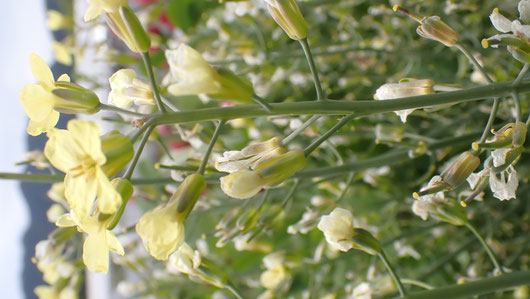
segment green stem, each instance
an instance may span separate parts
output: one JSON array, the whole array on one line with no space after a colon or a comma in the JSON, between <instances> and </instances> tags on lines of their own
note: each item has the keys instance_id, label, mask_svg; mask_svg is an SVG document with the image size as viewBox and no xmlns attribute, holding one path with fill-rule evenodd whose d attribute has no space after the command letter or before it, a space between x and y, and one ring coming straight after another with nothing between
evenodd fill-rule
<instances>
[{"instance_id":1,"label":"green stem","mask_svg":"<svg viewBox=\"0 0 530 299\"><path fill-rule=\"evenodd\" d=\"M155 118L154 120L153 118L148 121L141 127L130 137L131 142L134 144L140 136L142 136L145 131L146 130L151 127L155 126L155 122L154 124Z\"/></svg>"},{"instance_id":2,"label":"green stem","mask_svg":"<svg viewBox=\"0 0 530 299\"><path fill-rule=\"evenodd\" d=\"M197 171L198 174L203 175L210 155L217 140L220 133L221 128L225 122L224 120L220 120L217 125L204 156L199 168Z\"/></svg>"},{"instance_id":3,"label":"green stem","mask_svg":"<svg viewBox=\"0 0 530 299\"><path fill-rule=\"evenodd\" d=\"M130 180L134 171L135 168L138 162L145 145L150 135L154 128L154 126L150 126L147 130L145 134L143 136L141 140L137 150L125 174L124 173L124 178Z\"/></svg>"},{"instance_id":4,"label":"green stem","mask_svg":"<svg viewBox=\"0 0 530 299\"><path fill-rule=\"evenodd\" d=\"M340 195L339 195L335 201L337 203L339 203L344 197L349 189L352 182L353 182L354 176L354 172L350 172L350 173L346 182L346 184Z\"/></svg>"},{"instance_id":5,"label":"green stem","mask_svg":"<svg viewBox=\"0 0 530 299\"><path fill-rule=\"evenodd\" d=\"M480 242L486 251L489 257L499 273L505 273L501 265L497 259L494 253L487 243L476 229L468 222L465 225L475 236Z\"/></svg>"},{"instance_id":6,"label":"green stem","mask_svg":"<svg viewBox=\"0 0 530 299\"><path fill-rule=\"evenodd\" d=\"M292 133L287 136L281 141L281 145L284 146L288 144L292 141L302 132L306 129L317 120L322 116L319 115L313 115L311 118L306 121L299 127L295 129Z\"/></svg>"},{"instance_id":7,"label":"green stem","mask_svg":"<svg viewBox=\"0 0 530 299\"><path fill-rule=\"evenodd\" d=\"M5 180L16 180L30 182L51 183L55 183L64 181L64 175L37 174L21 173L12 173L0 172L0 179Z\"/></svg>"},{"instance_id":8,"label":"green stem","mask_svg":"<svg viewBox=\"0 0 530 299\"><path fill-rule=\"evenodd\" d=\"M515 114L516 122L521 122L522 120L522 108L518 92L516 90L512 92L512 98L513 98L516 110L516 116Z\"/></svg>"},{"instance_id":9,"label":"green stem","mask_svg":"<svg viewBox=\"0 0 530 299\"><path fill-rule=\"evenodd\" d=\"M350 115L343 118L336 124L311 144L305 149L304 148L304 153L306 157L310 155L316 148L330 137L339 129L347 123L354 118L354 115Z\"/></svg>"},{"instance_id":10,"label":"green stem","mask_svg":"<svg viewBox=\"0 0 530 299\"><path fill-rule=\"evenodd\" d=\"M294 182L293 186L290 188L288 193L283 200L281 204L282 209L283 208L287 205L288 201L292 198L299 184L299 180L296 179Z\"/></svg>"},{"instance_id":11,"label":"green stem","mask_svg":"<svg viewBox=\"0 0 530 299\"><path fill-rule=\"evenodd\" d=\"M326 100L282 103L271 104L272 111L268 112L258 105L240 105L228 107L218 107L168 113L152 117L151 119L156 125L206 121L204 120L247 118L264 116L287 115L314 115L318 114L333 115L339 115L352 114L356 117L366 116L379 113L383 113L406 109L427 107L445 104L467 102L495 96L505 96L512 92L514 88L511 81L497 83L456 91L402 98L384 101L363 100L353 101L330 101ZM530 91L530 82L522 82L517 89L520 93ZM145 130L144 126L139 130Z\"/></svg>"},{"instance_id":12,"label":"green stem","mask_svg":"<svg viewBox=\"0 0 530 299\"><path fill-rule=\"evenodd\" d=\"M377 255L380 257L391 276L393 280L397 287L400 294L400 297L404 297L406 294L405 288L389 262L383 250Z\"/></svg>"},{"instance_id":13,"label":"green stem","mask_svg":"<svg viewBox=\"0 0 530 299\"><path fill-rule=\"evenodd\" d=\"M332 175L339 175L343 173L348 173L388 165L410 160L409 154L407 149L401 149L397 150L391 151L373 158L345 163L344 165L325 167L300 171L294 175L295 178L303 178L324 177ZM470 134L466 135L447 139L436 142L437 143L428 144L428 148L432 151L450 146L456 147L470 143L479 134Z\"/></svg>"},{"instance_id":14,"label":"green stem","mask_svg":"<svg viewBox=\"0 0 530 299\"><path fill-rule=\"evenodd\" d=\"M530 271L523 271L521 272L516 272L504 274L499 276L486 278L461 284L460 284L437 288L433 290L424 291L413 293L405 297L407 299L445 299L449 298L453 299L460 298L471 298L479 295L491 293L526 285L530 282Z\"/></svg>"},{"instance_id":15,"label":"green stem","mask_svg":"<svg viewBox=\"0 0 530 299\"><path fill-rule=\"evenodd\" d=\"M139 117L149 117L150 115L127 110L115 106L103 104L104 103L99 103L97 107L98 109L103 110L111 111L128 115Z\"/></svg>"},{"instance_id":16,"label":"green stem","mask_svg":"<svg viewBox=\"0 0 530 299\"><path fill-rule=\"evenodd\" d=\"M500 100L497 96L492 99L494 100L490 114L482 135L479 140L479 144L485 141L492 127L495 120L498 109L500 104ZM468 50L461 44L457 43L456 46L468 59L474 66L486 79L490 84L494 82L491 78L483 68Z\"/></svg>"},{"instance_id":17,"label":"green stem","mask_svg":"<svg viewBox=\"0 0 530 299\"><path fill-rule=\"evenodd\" d=\"M322 100L325 98L321 85L316 66L313 59L310 48L307 38L304 38L299 40L299 42L303 50L310 68L310 70L313 76L314 82L315 87L317 95L317 100Z\"/></svg>"},{"instance_id":18,"label":"green stem","mask_svg":"<svg viewBox=\"0 0 530 299\"><path fill-rule=\"evenodd\" d=\"M158 109L163 113L167 112L160 96L157 84L154 75L153 68L151 62L150 57L148 52L142 52L141 55L142 58L147 71L150 82Z\"/></svg>"},{"instance_id":19,"label":"green stem","mask_svg":"<svg viewBox=\"0 0 530 299\"><path fill-rule=\"evenodd\" d=\"M339 176L343 173L348 173L357 171L361 171L368 168L385 166L409 160L408 150L402 150L400 149L383 154L373 158L346 163L342 165L336 166L319 168L302 171L292 176L295 178L311 178L316 177ZM49 183L60 182L64 180L64 176L60 175L32 174L8 173L0 173L0 179L9 179L33 182L47 182ZM437 142L428 144L428 148L432 151L450 146L457 147L467 144L476 139L477 133L452 138L448 138ZM165 184L175 182L170 178L159 177L155 178L141 178L131 179L132 185L142 185ZM193 171L196 169L186 166L181 166L188 170ZM317 181L311 184L317 184ZM324 178L322 181L328 180Z\"/></svg>"},{"instance_id":20,"label":"green stem","mask_svg":"<svg viewBox=\"0 0 530 299\"><path fill-rule=\"evenodd\" d=\"M238 292L232 285L227 284L223 286L225 287L225 288L232 293L235 297L239 299L243 299L243 298Z\"/></svg>"},{"instance_id":21,"label":"green stem","mask_svg":"<svg viewBox=\"0 0 530 299\"><path fill-rule=\"evenodd\" d=\"M256 95L253 95L251 99L262 107L268 112L271 112L271 106L260 97Z\"/></svg>"},{"instance_id":22,"label":"green stem","mask_svg":"<svg viewBox=\"0 0 530 299\"><path fill-rule=\"evenodd\" d=\"M514 86L516 86L517 87L523 79L530 68L530 64L525 64L514 81Z\"/></svg>"},{"instance_id":23,"label":"green stem","mask_svg":"<svg viewBox=\"0 0 530 299\"><path fill-rule=\"evenodd\" d=\"M434 287L430 285L420 281L409 279L401 279L401 282L404 284L413 285L421 287L425 289L430 290L434 289Z\"/></svg>"},{"instance_id":24,"label":"green stem","mask_svg":"<svg viewBox=\"0 0 530 299\"><path fill-rule=\"evenodd\" d=\"M158 163L156 164L155 165L155 169L168 169L173 170L180 171L197 172L198 168L200 167L189 165L167 165ZM209 171L218 173L222 173L218 171L213 167L205 167L205 171Z\"/></svg>"}]
</instances>

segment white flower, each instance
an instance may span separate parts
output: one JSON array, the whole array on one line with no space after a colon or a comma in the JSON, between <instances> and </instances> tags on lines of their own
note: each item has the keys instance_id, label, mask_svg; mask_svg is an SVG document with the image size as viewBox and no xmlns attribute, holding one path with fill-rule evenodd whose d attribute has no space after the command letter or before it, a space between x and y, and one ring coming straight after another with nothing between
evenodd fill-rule
<instances>
[{"instance_id":1,"label":"white flower","mask_svg":"<svg viewBox=\"0 0 530 299\"><path fill-rule=\"evenodd\" d=\"M511 33L528 38L530 38L530 25L522 25L520 21L518 20L511 21L499 12L498 8L495 8L490 15L490 19L494 27L500 32L505 33ZM526 23L530 22L530 0L523 0L519 2L518 8L520 16L520 20Z\"/></svg>"},{"instance_id":2,"label":"white flower","mask_svg":"<svg viewBox=\"0 0 530 299\"><path fill-rule=\"evenodd\" d=\"M507 18L500 14L498 8L495 8L492 12L489 17L492 23L496 30L503 33L507 33L512 31L512 22Z\"/></svg>"},{"instance_id":3,"label":"white flower","mask_svg":"<svg viewBox=\"0 0 530 299\"><path fill-rule=\"evenodd\" d=\"M350 211L340 208L335 208L330 214L322 217L318 225L318 229L324 233L327 242L339 250L345 252L350 250L353 246L353 234L354 230L353 225L353 217Z\"/></svg>"},{"instance_id":4,"label":"white flower","mask_svg":"<svg viewBox=\"0 0 530 299\"><path fill-rule=\"evenodd\" d=\"M197 271L197 269L202 263L201 256L198 250L193 250L188 244L184 242L169 258L168 269L171 272L176 273L180 272L181 273L194 275Z\"/></svg>"},{"instance_id":5,"label":"white flower","mask_svg":"<svg viewBox=\"0 0 530 299\"><path fill-rule=\"evenodd\" d=\"M170 68L170 73L164 79L164 83L168 84L168 92L174 95L207 94L212 93L216 93L220 91L221 87L220 83L216 80L216 72L203 58L199 52L185 44L181 44L176 50L166 50L165 54Z\"/></svg>"},{"instance_id":6,"label":"white flower","mask_svg":"<svg viewBox=\"0 0 530 299\"><path fill-rule=\"evenodd\" d=\"M263 287L267 289L272 290L280 286L283 281L288 278L288 274L284 265L284 257L283 253L279 252L269 254L263 258L263 262L267 270L262 273L260 277L260 282Z\"/></svg>"},{"instance_id":7,"label":"white flower","mask_svg":"<svg viewBox=\"0 0 530 299\"><path fill-rule=\"evenodd\" d=\"M353 298L358 299L371 299L374 290L371 288L370 284L366 282L362 282L354 288L353 293Z\"/></svg>"},{"instance_id":8,"label":"white flower","mask_svg":"<svg viewBox=\"0 0 530 299\"><path fill-rule=\"evenodd\" d=\"M302 218L295 224L288 226L287 230L288 234L295 234L297 233L306 234L316 226L316 225L315 221L318 215L315 211L308 209L302 216Z\"/></svg>"},{"instance_id":9,"label":"white flower","mask_svg":"<svg viewBox=\"0 0 530 299\"><path fill-rule=\"evenodd\" d=\"M128 108L132 106L133 102L138 105L155 105L155 101L152 89L147 83L137 78L136 72L131 69L121 69L114 73L109 79L111 90L108 97L108 102L113 105L122 108Z\"/></svg>"},{"instance_id":10,"label":"white flower","mask_svg":"<svg viewBox=\"0 0 530 299\"><path fill-rule=\"evenodd\" d=\"M407 97L417 96L421 95L430 94L434 92L432 88L434 81L429 79L425 79L421 80L415 80L411 81L395 83L388 83L383 85L376 90L375 99L378 100L386 100ZM416 109L406 109L398 111L393 112L400 116L402 122L405 123L408 115L412 113Z\"/></svg>"},{"instance_id":11,"label":"white flower","mask_svg":"<svg viewBox=\"0 0 530 299\"><path fill-rule=\"evenodd\" d=\"M518 185L518 179L516 171L514 167L510 165L506 170L498 174L491 172L489 180L490 187L492 192L494 196L502 201L505 200L509 200L516 197L516 192Z\"/></svg>"},{"instance_id":12,"label":"white flower","mask_svg":"<svg viewBox=\"0 0 530 299\"><path fill-rule=\"evenodd\" d=\"M223 153L223 157L218 160L215 164L217 170L230 173L241 170L255 169L255 166L264 161L282 154L285 150L280 145L280 137L275 137L266 141L249 145L244 148L240 151L227 151Z\"/></svg>"},{"instance_id":13,"label":"white flower","mask_svg":"<svg viewBox=\"0 0 530 299\"><path fill-rule=\"evenodd\" d=\"M530 21L530 0L521 0L518 5L518 10L520 15L519 19L526 23L529 23Z\"/></svg>"}]
</instances>

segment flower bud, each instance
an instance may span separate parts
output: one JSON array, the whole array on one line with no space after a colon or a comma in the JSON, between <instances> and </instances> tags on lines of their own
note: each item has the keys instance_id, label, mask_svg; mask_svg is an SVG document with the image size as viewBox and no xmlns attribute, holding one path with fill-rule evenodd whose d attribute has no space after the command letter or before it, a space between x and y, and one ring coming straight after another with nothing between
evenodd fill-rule
<instances>
[{"instance_id":1,"label":"flower bud","mask_svg":"<svg viewBox=\"0 0 530 299\"><path fill-rule=\"evenodd\" d=\"M210 94L213 98L229 100L240 102L250 102L254 93L253 87L251 83L248 79L241 77L236 76L235 74L230 71L226 69L216 68L217 74L218 74L217 79L220 85L220 89L219 92Z\"/></svg>"},{"instance_id":2,"label":"flower bud","mask_svg":"<svg viewBox=\"0 0 530 299\"><path fill-rule=\"evenodd\" d=\"M134 43L137 49L142 52L146 52L150 50L151 42L149 35L147 34L139 20L135 14L130 8L126 6L122 6L120 9L120 15L124 21L129 35Z\"/></svg>"},{"instance_id":3,"label":"flower bud","mask_svg":"<svg viewBox=\"0 0 530 299\"><path fill-rule=\"evenodd\" d=\"M308 27L307 23L302 15L297 3L295 0L265 0L267 4L267 8L269 12L275 21L286 33L291 39L295 40L299 40L307 37L308 31Z\"/></svg>"},{"instance_id":4,"label":"flower bud","mask_svg":"<svg viewBox=\"0 0 530 299\"><path fill-rule=\"evenodd\" d=\"M447 183L451 188L457 187L466 180L469 175L478 167L480 163L480 159L469 151L464 152L449 165L449 167L444 170L441 175L443 181Z\"/></svg>"},{"instance_id":5,"label":"flower bud","mask_svg":"<svg viewBox=\"0 0 530 299\"><path fill-rule=\"evenodd\" d=\"M168 92L174 96L189 95L208 94L215 98L228 99L240 102L247 103L252 100L253 90L252 86L248 80L236 76L232 73L228 71L215 69L207 63L199 52L185 44L181 44L177 49L171 50L166 50L165 54L169 65L170 71L168 75L164 78L163 83L167 85Z\"/></svg>"},{"instance_id":6,"label":"flower bud","mask_svg":"<svg viewBox=\"0 0 530 299\"><path fill-rule=\"evenodd\" d=\"M63 81L58 81L55 86L58 87L52 90L52 94L55 95L54 109L60 112L72 114L79 113L89 113L89 114L97 112L97 107L99 104L99 99L93 91L86 89L74 83Z\"/></svg>"},{"instance_id":7,"label":"flower bud","mask_svg":"<svg viewBox=\"0 0 530 299\"><path fill-rule=\"evenodd\" d=\"M421 36L430 39L438 41L449 47L455 46L459 39L459 35L451 27L441 20L439 16L432 16L421 19L421 24L417 29L417 33Z\"/></svg>"},{"instance_id":8,"label":"flower bud","mask_svg":"<svg viewBox=\"0 0 530 299\"><path fill-rule=\"evenodd\" d=\"M125 6L121 6L118 12L106 12L106 20L107 24L111 29L127 46L131 51L138 53L145 52L149 50L150 44L150 39L148 42L145 38L149 39L148 35L144 32L147 37L143 36L138 30L141 25L137 19L133 21L133 17L129 14L135 14L131 11L127 13L127 9L123 10L122 8ZM124 17L125 13L129 19L127 21ZM124 15L121 13L124 11ZM134 29L134 32L130 31ZM143 27L141 30L143 31Z\"/></svg>"},{"instance_id":9,"label":"flower bud","mask_svg":"<svg viewBox=\"0 0 530 299\"><path fill-rule=\"evenodd\" d=\"M115 130L101 136L101 147L104 154L106 158L106 162L101 166L104 173L109 177L111 177L115 175L131 160L134 155L134 151L132 143L129 138L123 135L119 131Z\"/></svg>"},{"instance_id":10,"label":"flower bud","mask_svg":"<svg viewBox=\"0 0 530 299\"><path fill-rule=\"evenodd\" d=\"M178 218L184 220L190 213L201 194L206 188L206 184L205 180L203 176L199 174L193 174L186 177L186 178L179 187L176 193L173 195L171 200L175 200L178 201L177 208L177 212Z\"/></svg>"},{"instance_id":11,"label":"flower bud","mask_svg":"<svg viewBox=\"0 0 530 299\"><path fill-rule=\"evenodd\" d=\"M297 172L305 167L307 161L305 156L303 152L299 150L293 150L274 158L268 160L260 164L258 164L256 170L265 183L265 187L272 187L281 183L290 177Z\"/></svg>"},{"instance_id":12,"label":"flower bud","mask_svg":"<svg viewBox=\"0 0 530 299\"><path fill-rule=\"evenodd\" d=\"M409 97L430 94L434 93L432 86L434 85L434 81L429 79L403 79L398 83L388 83L381 86L377 89L373 99L380 100L387 100L405 97ZM402 122L405 123L408 115L412 113L416 109L404 109L406 110L395 111L394 113L400 116Z\"/></svg>"},{"instance_id":13,"label":"flower bud","mask_svg":"<svg viewBox=\"0 0 530 299\"><path fill-rule=\"evenodd\" d=\"M360 250L372 255L376 255L381 253L382 249L380 243L371 233L366 230L359 228L354 228L353 233L353 248Z\"/></svg>"}]
</instances>

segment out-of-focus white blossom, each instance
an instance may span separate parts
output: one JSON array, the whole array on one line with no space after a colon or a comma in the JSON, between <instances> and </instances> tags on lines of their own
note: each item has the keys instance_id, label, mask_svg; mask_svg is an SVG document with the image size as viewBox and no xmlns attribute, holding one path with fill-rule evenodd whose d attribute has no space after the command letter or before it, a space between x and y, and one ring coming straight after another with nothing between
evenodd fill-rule
<instances>
[{"instance_id":1,"label":"out-of-focus white blossom","mask_svg":"<svg viewBox=\"0 0 530 299\"><path fill-rule=\"evenodd\" d=\"M336 208L328 215L322 216L317 228L324 233L327 242L339 250L345 252L350 250L353 246L353 236L354 232L353 223L353 216L351 212L342 208Z\"/></svg>"},{"instance_id":2,"label":"out-of-focus white blossom","mask_svg":"<svg viewBox=\"0 0 530 299\"><path fill-rule=\"evenodd\" d=\"M400 98L405 97L409 97L430 94L434 92L432 88L434 81L429 79L423 79L421 80L404 81L397 83L388 83L383 85L377 89L374 98L377 100L387 100ZM402 122L405 123L408 115L412 113L416 109L406 109L398 111L393 112L400 116Z\"/></svg>"}]
</instances>

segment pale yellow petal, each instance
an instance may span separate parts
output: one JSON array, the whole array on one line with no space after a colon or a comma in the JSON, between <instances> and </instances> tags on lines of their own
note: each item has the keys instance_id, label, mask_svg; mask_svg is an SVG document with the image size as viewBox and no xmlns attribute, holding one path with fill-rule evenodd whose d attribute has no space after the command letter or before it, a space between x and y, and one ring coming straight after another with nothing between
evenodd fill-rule
<instances>
[{"instance_id":1,"label":"pale yellow petal","mask_svg":"<svg viewBox=\"0 0 530 299\"><path fill-rule=\"evenodd\" d=\"M136 230L142 239L146 249L155 259L162 260L167 260L170 254L174 252L184 241L184 228L183 223L176 220L176 207L173 203L166 206L160 206L148 212L142 216L136 226Z\"/></svg>"},{"instance_id":2,"label":"pale yellow petal","mask_svg":"<svg viewBox=\"0 0 530 299\"><path fill-rule=\"evenodd\" d=\"M111 214L115 213L121 204L122 199L120 195L114 188L107 177L101 169L100 167L97 167L96 172L97 185L98 201L98 205L99 209L102 213Z\"/></svg>"},{"instance_id":3,"label":"pale yellow petal","mask_svg":"<svg viewBox=\"0 0 530 299\"><path fill-rule=\"evenodd\" d=\"M42 133L46 132L52 128L54 128L57 123L59 119L60 113L56 111L52 111L47 118L41 121L37 122L30 119L28 124L27 131L28 134L34 136L40 135Z\"/></svg>"},{"instance_id":4,"label":"pale yellow petal","mask_svg":"<svg viewBox=\"0 0 530 299\"><path fill-rule=\"evenodd\" d=\"M80 165L80 160L84 155L84 153L76 143L70 132L66 130L55 129L51 129L46 133L49 139L45 145L44 154L53 166L65 173L69 172Z\"/></svg>"},{"instance_id":5,"label":"pale yellow petal","mask_svg":"<svg viewBox=\"0 0 530 299\"><path fill-rule=\"evenodd\" d=\"M69 76L70 75L64 74L62 74L58 79L57 81L70 82L71 80Z\"/></svg>"},{"instance_id":6,"label":"pale yellow petal","mask_svg":"<svg viewBox=\"0 0 530 299\"><path fill-rule=\"evenodd\" d=\"M98 165L102 165L107 161L102 151L101 146L101 141L100 136L101 132L100 128L98 124L94 122L79 120L75 119L68 122L67 127L76 143L82 149L85 154L90 156Z\"/></svg>"},{"instance_id":7,"label":"pale yellow petal","mask_svg":"<svg viewBox=\"0 0 530 299\"><path fill-rule=\"evenodd\" d=\"M74 210L77 216L82 221L88 216L91 210L96 196L97 190L97 181L95 176L80 176L76 177L67 174L65 177L65 196L69 205L72 210Z\"/></svg>"},{"instance_id":8,"label":"pale yellow petal","mask_svg":"<svg viewBox=\"0 0 530 299\"><path fill-rule=\"evenodd\" d=\"M109 249L123 256L124 254L124 250L121 244L114 234L110 231L107 230L106 234L107 242Z\"/></svg>"},{"instance_id":9,"label":"pale yellow petal","mask_svg":"<svg viewBox=\"0 0 530 299\"><path fill-rule=\"evenodd\" d=\"M31 54L30 59L30 64L32 72L37 81L45 87L53 88L55 84L53 74L50 69L46 63L41 57L36 54Z\"/></svg>"},{"instance_id":10,"label":"pale yellow petal","mask_svg":"<svg viewBox=\"0 0 530 299\"><path fill-rule=\"evenodd\" d=\"M24 86L20 96L20 101L28 117L34 121L41 121L48 118L50 113L53 111L54 97L51 93L47 92L42 86L34 84L29 84Z\"/></svg>"},{"instance_id":11,"label":"pale yellow petal","mask_svg":"<svg viewBox=\"0 0 530 299\"><path fill-rule=\"evenodd\" d=\"M95 5L91 4L87 9L84 16L84 21L87 22L91 21L96 18L101 14L105 12L100 8Z\"/></svg>"},{"instance_id":12,"label":"pale yellow petal","mask_svg":"<svg viewBox=\"0 0 530 299\"><path fill-rule=\"evenodd\" d=\"M109 257L108 247L106 239L106 230L103 229L101 232L94 234L89 234L86 239L84 243L83 250L83 261L90 271L107 273L108 269Z\"/></svg>"},{"instance_id":13,"label":"pale yellow petal","mask_svg":"<svg viewBox=\"0 0 530 299\"><path fill-rule=\"evenodd\" d=\"M58 227L69 227L76 226L77 224L74 220L70 215L71 214L65 214L61 216L60 216L55 223Z\"/></svg>"}]
</instances>

